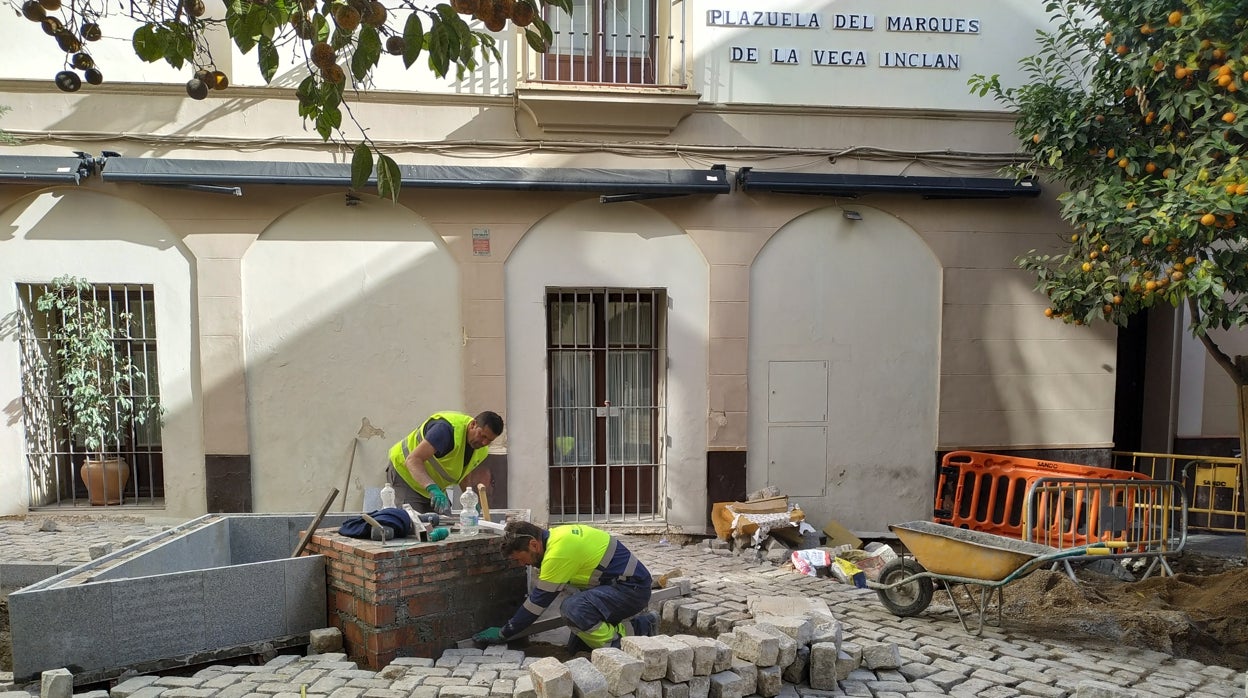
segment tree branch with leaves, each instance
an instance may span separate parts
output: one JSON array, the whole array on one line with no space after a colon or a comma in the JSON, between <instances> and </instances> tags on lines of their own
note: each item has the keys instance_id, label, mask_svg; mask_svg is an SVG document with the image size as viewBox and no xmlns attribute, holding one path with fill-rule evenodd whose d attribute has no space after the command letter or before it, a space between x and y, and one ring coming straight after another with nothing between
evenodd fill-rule
<instances>
[{"instance_id":1,"label":"tree branch with leaves","mask_svg":"<svg viewBox=\"0 0 1248 698\"><path fill-rule=\"evenodd\" d=\"M386 57L401 61L407 70L420 62L437 77L446 77L453 68L458 79L501 57L494 34L511 25L523 31L528 46L539 53L549 50L554 34L543 17L548 8L572 12L571 0L458 0L430 5L404 0L226 0L224 17L209 17L203 0L151 0L145 3L110 0L9 0L27 20L37 25L65 55L65 66L54 78L56 86L67 93L104 82L104 66L97 65L91 46L105 36L110 20L127 19L137 25L130 38L136 56L147 62L164 61L176 69L191 68L185 91L191 99L204 100L212 91L228 89L230 77L216 67L209 36L224 30L241 53L255 55L261 76L267 84L275 77L284 50L308 67L308 75L297 87L298 115L311 124L323 140L354 145L352 176L354 188L362 188L375 169L380 195L392 198L398 195L398 164L369 140L365 128L362 142L355 146L341 130L344 114L351 118L349 85L360 91L370 84L371 73Z\"/></svg>"},{"instance_id":2,"label":"tree branch with leaves","mask_svg":"<svg viewBox=\"0 0 1248 698\"><path fill-rule=\"evenodd\" d=\"M1064 254L1025 254L1018 264L1037 275L1037 289L1051 300L1045 315L1079 325L1103 319L1124 326L1140 313L1162 304L1188 306L1191 332L1237 386L1241 459L1248 453L1248 357L1231 357L1209 333L1214 330L1242 330L1248 323L1248 168L1244 160L1248 115L1248 24L1242 0L1061 0L1047 3L1052 28L1040 34L1038 52L1022 61L1026 84L1006 88L997 76L973 76L972 91L991 96L1017 111L1016 131L1031 159L1020 171L1054 178L1068 187L1060 197L1062 216L1075 230ZM1248 460L1241 460L1241 489L1248 492Z\"/></svg>"}]
</instances>

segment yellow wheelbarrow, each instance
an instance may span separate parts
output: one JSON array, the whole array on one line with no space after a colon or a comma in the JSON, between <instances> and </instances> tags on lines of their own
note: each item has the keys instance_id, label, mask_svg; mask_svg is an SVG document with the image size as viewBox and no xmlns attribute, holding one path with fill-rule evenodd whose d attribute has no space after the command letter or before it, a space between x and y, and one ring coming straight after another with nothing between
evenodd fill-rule
<instances>
[{"instance_id":1,"label":"yellow wheelbarrow","mask_svg":"<svg viewBox=\"0 0 1248 698\"><path fill-rule=\"evenodd\" d=\"M1048 546L927 521L915 521L889 526L914 557L899 556L881 568L877 581L868 583L889 611L899 617L915 616L924 611L932 601L935 581L941 583L949 595L951 604L965 630L976 635L980 634L985 624L986 610L995 595L997 606L996 627L1001 625L1002 590L1004 586L1042 567L1070 558L1109 554L1112 549L1125 547L1126 543L1117 541L1095 543L1061 550ZM953 594L953 586L961 586L978 612L978 625L972 631ZM977 601L970 587L978 587L980 592Z\"/></svg>"}]
</instances>

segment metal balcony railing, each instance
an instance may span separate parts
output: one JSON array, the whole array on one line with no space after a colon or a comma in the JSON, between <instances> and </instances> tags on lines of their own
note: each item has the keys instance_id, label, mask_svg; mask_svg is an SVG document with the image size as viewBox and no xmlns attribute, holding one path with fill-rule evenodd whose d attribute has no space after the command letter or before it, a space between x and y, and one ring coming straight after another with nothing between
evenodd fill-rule
<instances>
[{"instance_id":1,"label":"metal balcony railing","mask_svg":"<svg viewBox=\"0 0 1248 698\"><path fill-rule=\"evenodd\" d=\"M552 12L546 17L555 38L547 53L537 53L525 47L522 56L522 77L526 82L571 85L588 85L684 88L687 84L686 20L683 3L664 0L574 0L574 13Z\"/></svg>"}]
</instances>

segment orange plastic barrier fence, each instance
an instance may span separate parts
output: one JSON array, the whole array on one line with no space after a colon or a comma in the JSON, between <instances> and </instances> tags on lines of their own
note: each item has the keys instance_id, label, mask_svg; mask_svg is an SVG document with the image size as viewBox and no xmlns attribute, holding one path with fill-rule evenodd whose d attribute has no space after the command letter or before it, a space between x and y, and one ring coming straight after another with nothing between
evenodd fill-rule
<instances>
[{"instance_id":1,"label":"orange plastic barrier fence","mask_svg":"<svg viewBox=\"0 0 1248 698\"><path fill-rule=\"evenodd\" d=\"M1149 479L1137 473L1101 467L969 451L953 451L944 456L939 470L933 518L934 522L1021 539L1024 537L1025 502L1028 486L1037 479L1045 477L1123 479Z\"/></svg>"}]
</instances>

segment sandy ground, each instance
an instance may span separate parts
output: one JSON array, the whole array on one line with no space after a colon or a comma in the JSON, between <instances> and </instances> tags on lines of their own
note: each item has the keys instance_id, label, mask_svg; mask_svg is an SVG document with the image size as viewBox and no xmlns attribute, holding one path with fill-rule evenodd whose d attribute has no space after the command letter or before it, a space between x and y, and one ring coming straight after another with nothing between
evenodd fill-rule
<instances>
[{"instance_id":1,"label":"sandy ground","mask_svg":"<svg viewBox=\"0 0 1248 698\"><path fill-rule=\"evenodd\" d=\"M1129 582L1087 570L1079 570L1077 585L1063 572L1037 571L1005 588L1004 621L1014 630L1026 629L1036 635L1094 639L1135 646L1240 670L1248 669L1248 571L1243 556L1223 557L1186 553L1172 564L1176 575ZM948 597L939 591L935 599L948 602Z\"/></svg>"}]
</instances>

